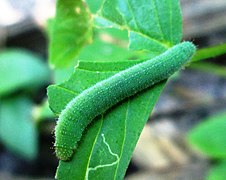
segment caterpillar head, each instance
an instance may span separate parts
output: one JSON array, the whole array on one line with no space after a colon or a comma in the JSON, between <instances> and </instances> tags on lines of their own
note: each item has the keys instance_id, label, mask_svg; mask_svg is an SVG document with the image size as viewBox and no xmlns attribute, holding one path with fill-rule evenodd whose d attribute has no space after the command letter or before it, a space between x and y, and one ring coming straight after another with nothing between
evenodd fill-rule
<instances>
[{"instance_id":1,"label":"caterpillar head","mask_svg":"<svg viewBox=\"0 0 226 180\"><path fill-rule=\"evenodd\" d=\"M74 152L73 149L69 149L64 147L59 147L55 146L55 149L56 155L60 160L65 161L69 161L71 158Z\"/></svg>"}]
</instances>

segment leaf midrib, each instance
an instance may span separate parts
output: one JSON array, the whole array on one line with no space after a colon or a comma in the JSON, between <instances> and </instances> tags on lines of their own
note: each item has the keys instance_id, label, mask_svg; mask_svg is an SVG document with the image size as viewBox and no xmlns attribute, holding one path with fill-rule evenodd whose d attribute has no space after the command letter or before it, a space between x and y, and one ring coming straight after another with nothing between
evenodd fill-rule
<instances>
[{"instance_id":1,"label":"leaf midrib","mask_svg":"<svg viewBox=\"0 0 226 180\"><path fill-rule=\"evenodd\" d=\"M125 142L126 136L127 128L126 124L128 123L125 123L125 125L124 130L125 128L124 132L123 141L120 155L120 159L121 159L123 152ZM127 122L128 118L129 107L130 103L130 98L128 98L127 104L127 108L126 113L125 122ZM116 176L118 171L120 160L119 161L116 167L114 179L116 180Z\"/></svg>"}]
</instances>

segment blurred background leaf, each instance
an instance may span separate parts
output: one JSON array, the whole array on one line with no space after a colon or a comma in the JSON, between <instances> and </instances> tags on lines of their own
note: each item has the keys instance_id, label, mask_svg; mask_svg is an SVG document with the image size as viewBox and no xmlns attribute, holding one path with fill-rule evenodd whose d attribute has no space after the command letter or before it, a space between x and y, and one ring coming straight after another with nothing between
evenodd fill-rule
<instances>
[{"instance_id":1,"label":"blurred background leaf","mask_svg":"<svg viewBox=\"0 0 226 180\"><path fill-rule=\"evenodd\" d=\"M226 113L221 113L223 114L218 114L214 116L208 118L189 132L188 137L189 142L199 149L200 151L213 158L226 158Z\"/></svg>"},{"instance_id":2,"label":"blurred background leaf","mask_svg":"<svg viewBox=\"0 0 226 180\"><path fill-rule=\"evenodd\" d=\"M205 59L211 58L222 55L226 53L226 44L220 44L218 45L217 45L210 47L205 48L198 50L194 56L193 56L192 60L193 62L198 61Z\"/></svg>"},{"instance_id":3,"label":"blurred background leaf","mask_svg":"<svg viewBox=\"0 0 226 180\"><path fill-rule=\"evenodd\" d=\"M38 132L33 121L32 116L32 102L27 97L23 96L14 97L3 100L1 100L0 105L0 139L9 151L11 151L17 155L29 160L32 160L36 158L38 154Z\"/></svg>"},{"instance_id":4,"label":"blurred background leaf","mask_svg":"<svg viewBox=\"0 0 226 180\"><path fill-rule=\"evenodd\" d=\"M17 90L24 89L34 89L39 87L42 86L50 81L50 74L49 69L42 59L34 54L24 50L14 49L10 49L12 50L9 50L1 51L0 54L0 96L4 96L14 92Z\"/></svg>"},{"instance_id":5,"label":"blurred background leaf","mask_svg":"<svg viewBox=\"0 0 226 180\"><path fill-rule=\"evenodd\" d=\"M221 161L223 162L220 162L211 168L211 169L207 177L207 180L225 180L226 178L226 172L225 174L226 170L226 161Z\"/></svg>"}]
</instances>

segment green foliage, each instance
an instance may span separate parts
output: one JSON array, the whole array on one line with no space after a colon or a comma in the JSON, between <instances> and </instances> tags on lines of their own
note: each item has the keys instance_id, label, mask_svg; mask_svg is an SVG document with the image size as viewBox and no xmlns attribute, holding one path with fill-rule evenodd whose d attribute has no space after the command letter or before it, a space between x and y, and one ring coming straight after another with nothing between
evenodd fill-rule
<instances>
[{"instance_id":1,"label":"green foliage","mask_svg":"<svg viewBox=\"0 0 226 180\"><path fill-rule=\"evenodd\" d=\"M38 133L33 120L32 114L32 110L33 104L31 100L23 94L29 90L34 90L42 86L50 81L50 73L47 65L43 61L43 59L27 51L23 50L15 49L5 50L0 53L0 95L1 99L0 104L0 140L6 148L16 154L25 159L31 160L37 158L38 146ZM17 91L21 92L15 95Z\"/></svg>"},{"instance_id":2,"label":"green foliage","mask_svg":"<svg viewBox=\"0 0 226 180\"><path fill-rule=\"evenodd\" d=\"M76 59L77 60L88 61L88 62L93 61L110 61L108 60L115 61L115 60L120 61L130 59L137 59L140 57L144 58L148 58L151 56L145 53L140 52L136 52L132 53L131 52L127 50L125 44L127 45L128 43L128 35L127 31L123 31L116 29L94 29L94 38L92 44L90 44L84 47L81 51L79 55ZM69 78L73 72L74 68L73 66L70 67L58 68L54 70L54 81L55 83L59 83L63 82ZM104 37L110 38L109 39L109 41L105 41Z\"/></svg>"},{"instance_id":3,"label":"green foliage","mask_svg":"<svg viewBox=\"0 0 226 180\"><path fill-rule=\"evenodd\" d=\"M226 44L219 44L221 45L217 45L212 47L205 48L198 50L196 54L193 56L192 61L193 62L202 60L214 57L225 54L226 52Z\"/></svg>"},{"instance_id":4,"label":"green foliage","mask_svg":"<svg viewBox=\"0 0 226 180\"><path fill-rule=\"evenodd\" d=\"M29 52L23 50L15 49L11 49L13 50L8 50L0 52L0 85L1 83L0 90L0 96L10 95L8 94L12 93L17 90L22 89L28 89L38 87L48 82L49 82L49 70L47 66L43 63L41 58L32 54Z\"/></svg>"},{"instance_id":5,"label":"green foliage","mask_svg":"<svg viewBox=\"0 0 226 180\"><path fill-rule=\"evenodd\" d=\"M55 67L66 67L71 65L76 62L75 58L79 53L82 47L92 41L92 17L84 2L81 0L66 0L68 1L61 0L57 0L57 10L55 19L51 20L49 24L50 25L49 30L50 39L49 52L49 60L51 65Z\"/></svg>"},{"instance_id":6,"label":"green foliage","mask_svg":"<svg viewBox=\"0 0 226 180\"><path fill-rule=\"evenodd\" d=\"M143 127L147 120L154 105L164 86L165 81L122 102L99 117L87 128L71 161L67 162L61 161L57 171L57 179L84 179L89 177L89 179L123 179L125 172L130 160L132 153ZM126 1L113 1L105 0L98 18L104 22L108 22L108 24L117 24L117 28L129 30L130 38L130 49L148 52L148 57L153 57L163 52L175 44L179 43L182 35L181 28L181 15L178 1L167 1L163 0L157 1L134 1L130 0L125 4ZM58 116L68 103L77 95L94 84L115 74L120 71L142 61L147 54L139 54L134 58L138 61L125 60L134 56L125 56L133 53L123 53L127 51L122 48L120 53L111 41L112 46L109 42L103 41L98 37L96 42L90 45L90 50L87 46L80 55L80 60L106 60L110 60L110 62L80 62L69 80L59 85L53 85L48 88L48 94L50 107ZM107 56L101 56L100 52L104 52L104 48L106 48L106 44L113 49L107 52ZM110 31L110 35L125 40L119 31L111 33ZM66 44L61 50L68 50ZM95 50L91 50L91 46L96 47ZM68 24L68 29L71 29Z\"/></svg>"},{"instance_id":7,"label":"green foliage","mask_svg":"<svg viewBox=\"0 0 226 180\"><path fill-rule=\"evenodd\" d=\"M89 7L91 12L94 13L96 13L99 9L103 1L104 0L94 0L96 1L90 0L86 0L86 4L87 3Z\"/></svg>"},{"instance_id":8,"label":"green foliage","mask_svg":"<svg viewBox=\"0 0 226 180\"><path fill-rule=\"evenodd\" d=\"M196 127L189 132L188 137L189 142L197 148L202 152L212 158L216 158L221 160L224 162L218 163L216 164L210 171L207 177L208 180L223 180L226 178L225 174L226 170L226 161L225 163L226 157L226 131L225 133L226 125L226 113L220 113L222 114L217 114L211 117L210 117L201 123Z\"/></svg>"},{"instance_id":9,"label":"green foliage","mask_svg":"<svg viewBox=\"0 0 226 180\"><path fill-rule=\"evenodd\" d=\"M103 142L101 134L104 134L106 140L114 153L119 154L120 161L119 165L115 166L109 167L108 174L104 174L105 168L100 168L98 173L102 174L102 177L110 177L119 176L123 177L125 169L127 166L134 147L139 136L139 134L145 123L150 113L150 109L154 104L157 99L159 93L160 93L164 83L160 86L156 86L152 88L152 91L142 92L143 95L137 96L127 102L125 102L120 106L115 107L105 115L103 117L97 118L96 122L88 128L87 132L85 132L78 148L71 162L65 162L61 161L58 171L58 178L63 179L79 177L85 177L88 170L87 165L91 167L105 162L110 164L115 161L113 156L111 159L111 155ZM80 93L85 89L99 81L115 74L117 69L118 63L110 63L111 66L104 66L107 67L98 73L95 71L89 70L89 68L85 69L83 63L81 62L82 69L78 67L72 77L68 81L63 84L59 85L50 86L48 90L49 96L49 101L51 106L58 115L63 110L65 106L75 95ZM72 166L75 170L73 171L68 171ZM114 68L116 71L110 71L110 68ZM96 63L99 68L101 63ZM118 169L121 165L124 169ZM117 64L115 69L113 64ZM146 101L146 99L151 99L151 101ZM85 63L87 67L90 64ZM117 132L117 135L111 136ZM139 113L135 113L138 109ZM82 81L84 83L77 83Z\"/></svg>"},{"instance_id":10,"label":"green foliage","mask_svg":"<svg viewBox=\"0 0 226 180\"><path fill-rule=\"evenodd\" d=\"M136 53L132 54L126 49L122 47L120 47L116 44L112 44L104 41L98 38L99 39L95 39L93 43L84 48L81 52L79 59L91 61L90 60L96 61L111 60L116 60L120 61L121 60L125 60L130 59L130 58L135 56L136 58Z\"/></svg>"},{"instance_id":11,"label":"green foliage","mask_svg":"<svg viewBox=\"0 0 226 180\"><path fill-rule=\"evenodd\" d=\"M102 7L100 14L102 17L116 25L122 29L127 29L130 33L130 50L148 50L150 53L159 54L163 52L168 48L180 42L182 35L181 10L180 10L179 1L171 0L139 0L135 1L129 0L130 1L112 0L105 0Z\"/></svg>"},{"instance_id":12,"label":"green foliage","mask_svg":"<svg viewBox=\"0 0 226 180\"><path fill-rule=\"evenodd\" d=\"M9 150L18 155L24 158L29 160L33 159L37 157L38 149L38 134L35 125L32 120L32 103L28 98L24 96L19 96L21 97L15 97L1 100L0 107L0 139Z\"/></svg>"},{"instance_id":13,"label":"green foliage","mask_svg":"<svg viewBox=\"0 0 226 180\"><path fill-rule=\"evenodd\" d=\"M223 160L224 162L218 163L212 168L211 168L209 173L207 177L208 180L222 180L226 179L225 173L226 171L226 166L225 161L226 157L226 144L225 146L226 139L226 135L225 131L226 125L226 113L221 113L223 114L218 114L211 117L207 119L202 123L193 129L188 135L188 139L192 145L199 149L202 152L207 155L211 158L215 158ZM202 60L212 58L226 53L226 44L218 45L198 50L194 57L193 55L192 62L194 62L190 64L190 68L209 73L217 75L217 76L226 77L226 68L213 63L201 62L197 62Z\"/></svg>"},{"instance_id":14,"label":"green foliage","mask_svg":"<svg viewBox=\"0 0 226 180\"><path fill-rule=\"evenodd\" d=\"M219 163L212 168L211 169L208 175L207 180L225 180L226 178L226 172L225 174L226 170L226 161L223 161Z\"/></svg>"},{"instance_id":15,"label":"green foliage","mask_svg":"<svg viewBox=\"0 0 226 180\"><path fill-rule=\"evenodd\" d=\"M226 67L221 65L213 64L215 63L201 62L196 62L191 64L190 64L189 68L196 69L200 71L207 72L205 73L210 73L218 76L226 78Z\"/></svg>"},{"instance_id":16,"label":"green foliage","mask_svg":"<svg viewBox=\"0 0 226 180\"><path fill-rule=\"evenodd\" d=\"M195 69L201 71L223 77L226 77L226 67L212 63L207 63L209 62L201 61L203 60L216 57L222 55L226 53L226 44L222 44L220 45L216 45L211 47L200 49L199 49L193 57L191 61L192 62L189 66L189 68Z\"/></svg>"},{"instance_id":17,"label":"green foliage","mask_svg":"<svg viewBox=\"0 0 226 180\"><path fill-rule=\"evenodd\" d=\"M107 78L133 65L154 57L162 53L171 47L179 43L182 37L181 14L178 0L126 0L100 0L94 1L90 0L86 0L91 12L96 13L94 17L94 25L99 29L95 29L93 43L80 50L84 45L91 41L92 22L89 12L85 11L81 14L73 13L77 2L80 8L86 9L81 0L71 3L71 1L66 2L58 0L57 15L50 28L50 62L57 67L61 67L79 59L79 62L69 80L64 81L71 73L71 69L61 69L54 74L57 74L56 82L63 82L57 85L53 85L48 88L48 93L50 106L54 113L59 115L73 98L80 94L86 89ZM128 164L140 133L156 101L164 86L165 81L149 89L129 98L110 109L92 122L83 134L82 138L76 151L70 162L60 161L56 175L58 179L123 179ZM223 151L225 139L222 128L225 124L221 122L222 127L216 133L211 126L220 126L217 121L214 125L210 124L199 128L190 134L190 140L195 144L203 148L206 153L215 157L224 157L225 155ZM225 53L225 45L218 46L199 50L193 61L197 61ZM208 64L196 64L192 66L204 70L210 70L216 74L224 75L224 70ZM130 50L135 50L132 52L127 51L124 46L129 43ZM215 172L224 172L219 170L213 170L214 177L217 177ZM212 143L211 149L207 144L207 140ZM82 32L85 36L80 36ZM61 74L66 71L66 75ZM66 9L68 13L64 13ZM129 38L125 35L129 34Z\"/></svg>"},{"instance_id":18,"label":"green foliage","mask_svg":"<svg viewBox=\"0 0 226 180\"><path fill-rule=\"evenodd\" d=\"M73 154L73 150L77 148L77 144L81 137L84 130L90 123L93 119L121 101L142 91L168 78L181 68L185 63L189 61L192 56L195 52L196 48L191 42L183 42L171 48L162 54L156 57L141 63L137 64L106 79L95 84L81 93L70 101L60 115L55 130L55 149L57 157L62 160L68 160ZM64 132L72 132L69 134Z\"/></svg>"},{"instance_id":19,"label":"green foliage","mask_svg":"<svg viewBox=\"0 0 226 180\"><path fill-rule=\"evenodd\" d=\"M226 146L226 135L225 131L226 127L226 114L224 113L222 114L218 114L207 119L192 130L188 135L189 142L195 146L199 149L204 153L211 157L218 158L226 158L226 150L225 152Z\"/></svg>"}]
</instances>

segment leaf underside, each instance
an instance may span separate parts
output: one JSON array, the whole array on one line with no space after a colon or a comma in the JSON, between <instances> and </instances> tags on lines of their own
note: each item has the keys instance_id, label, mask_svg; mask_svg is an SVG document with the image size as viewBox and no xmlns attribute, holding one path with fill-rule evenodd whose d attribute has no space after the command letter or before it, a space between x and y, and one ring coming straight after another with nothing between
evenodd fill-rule
<instances>
[{"instance_id":1,"label":"leaf underside","mask_svg":"<svg viewBox=\"0 0 226 180\"><path fill-rule=\"evenodd\" d=\"M130 50L147 50L154 53L160 53L164 52L168 48L180 42L182 35L181 19L181 15L179 3L177 0L136 0L105 0L102 7L100 15L101 16L111 22L118 25L121 29L127 29L130 33Z\"/></svg>"},{"instance_id":2,"label":"leaf underside","mask_svg":"<svg viewBox=\"0 0 226 180\"><path fill-rule=\"evenodd\" d=\"M71 161L68 162L60 161L56 175L58 179L123 179L134 149L140 134L164 86L166 82L165 80L149 89L143 91L132 97L130 97L110 109L102 115L98 117L87 127ZM153 0L149 1L143 0L105 0L98 15L100 17L109 23L114 23L121 29L129 30L130 50L139 50L148 52L151 57L155 56L163 52L175 44L179 43L181 38L181 16L179 4L178 0ZM70 100L83 91L96 83L109 77L120 71L139 63L141 59L136 61L116 59L118 61L113 61L110 57L108 62L85 62L81 61L69 80L59 85L53 85L48 88L48 94L50 107L58 116ZM114 57L114 50L112 54Z\"/></svg>"},{"instance_id":3,"label":"leaf underside","mask_svg":"<svg viewBox=\"0 0 226 180\"><path fill-rule=\"evenodd\" d=\"M58 173L57 177L63 180L66 174L71 178L86 177L88 172L90 172L89 177L102 178L107 177L111 178L116 177L120 179L124 176L125 170L127 166L134 147L139 137L139 135L154 105L164 86L165 82L163 82L147 90L143 91L138 95L129 98L108 111L100 117L96 118L95 122L88 127L72 160L70 163L61 161L58 169ZM79 69L79 65L76 69L72 77L66 82L60 85L53 85L48 88L49 100L52 110L58 115L65 106L75 95L80 93L84 90L98 82L110 76L114 75L117 71L109 71L109 67L114 67L113 63L108 63L112 66L106 66L106 71L102 68L101 72L84 69ZM92 172L91 167L95 167L101 165L93 174ZM108 164L107 168L100 168L105 166ZM90 80L86 82L83 80L85 79ZM80 66L84 67L82 62ZM132 61L130 66L134 64ZM62 98L62 94L64 94L64 98ZM118 61L115 65L118 65ZM75 84L71 82L77 82ZM136 111L139 109L139 113ZM106 142L103 142L105 138ZM109 145L110 149L107 149ZM117 163L114 163L116 159ZM105 173L102 172L104 169ZM61 102L60 104L56 102Z\"/></svg>"}]
</instances>

